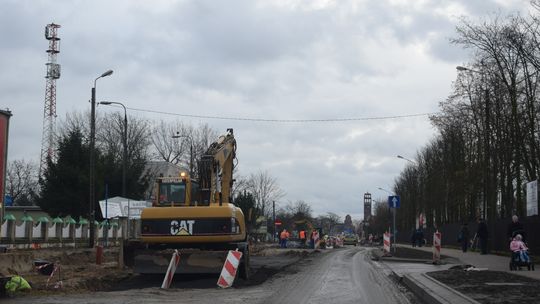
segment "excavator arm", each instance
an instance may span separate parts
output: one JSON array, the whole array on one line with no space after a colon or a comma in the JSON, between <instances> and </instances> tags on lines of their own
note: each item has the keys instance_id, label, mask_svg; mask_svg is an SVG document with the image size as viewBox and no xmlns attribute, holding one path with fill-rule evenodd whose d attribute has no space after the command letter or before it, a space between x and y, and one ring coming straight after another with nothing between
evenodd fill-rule
<instances>
[{"instance_id":1,"label":"excavator arm","mask_svg":"<svg viewBox=\"0 0 540 304\"><path fill-rule=\"evenodd\" d=\"M200 182L201 200L207 201L211 204L216 204L231 203L231 192L233 181L234 160L236 157L236 141L234 138L233 129L227 129L227 133L219 137L219 139L210 146L201 160L200 169Z\"/></svg>"}]
</instances>

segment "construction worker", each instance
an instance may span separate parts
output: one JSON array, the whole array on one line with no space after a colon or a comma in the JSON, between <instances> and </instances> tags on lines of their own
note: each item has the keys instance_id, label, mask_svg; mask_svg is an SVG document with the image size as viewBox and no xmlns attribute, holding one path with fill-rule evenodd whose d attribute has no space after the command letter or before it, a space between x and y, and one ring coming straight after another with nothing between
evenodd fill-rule
<instances>
[{"instance_id":1,"label":"construction worker","mask_svg":"<svg viewBox=\"0 0 540 304\"><path fill-rule=\"evenodd\" d=\"M280 236L281 246L281 248L287 248L287 241L289 237L289 232L285 229L281 232Z\"/></svg>"},{"instance_id":2,"label":"construction worker","mask_svg":"<svg viewBox=\"0 0 540 304\"><path fill-rule=\"evenodd\" d=\"M306 232L303 230L302 229L299 233L300 243L301 243L301 247L305 247L306 236Z\"/></svg>"},{"instance_id":3,"label":"construction worker","mask_svg":"<svg viewBox=\"0 0 540 304\"><path fill-rule=\"evenodd\" d=\"M318 231L315 229L313 229L311 233L310 242L310 247L313 249L315 249L315 238L318 238Z\"/></svg>"}]
</instances>

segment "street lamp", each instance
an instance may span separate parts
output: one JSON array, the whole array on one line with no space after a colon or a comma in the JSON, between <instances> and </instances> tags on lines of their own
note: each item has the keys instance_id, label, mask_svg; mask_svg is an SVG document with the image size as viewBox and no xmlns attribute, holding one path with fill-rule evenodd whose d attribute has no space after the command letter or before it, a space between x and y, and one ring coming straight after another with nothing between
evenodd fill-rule
<instances>
[{"instance_id":1,"label":"street lamp","mask_svg":"<svg viewBox=\"0 0 540 304\"><path fill-rule=\"evenodd\" d=\"M193 177L193 140L191 136L189 135L180 135L179 132L177 132L175 133L177 134L172 136L173 139L182 138L188 138L190 142L190 162L189 167L190 173L190 177Z\"/></svg>"},{"instance_id":2,"label":"street lamp","mask_svg":"<svg viewBox=\"0 0 540 304\"><path fill-rule=\"evenodd\" d=\"M90 215L90 226L89 247L92 248L94 247L95 239L95 176L95 124L96 89L96 83L98 79L109 76L113 74L113 70L108 70L102 74L94 80L94 84L91 90L91 104L90 127L90 152L89 185L90 191L89 195Z\"/></svg>"},{"instance_id":3,"label":"street lamp","mask_svg":"<svg viewBox=\"0 0 540 304\"><path fill-rule=\"evenodd\" d=\"M462 66L456 66L456 70L461 71L468 71L477 73L481 73L482 72L472 69Z\"/></svg>"},{"instance_id":4,"label":"street lamp","mask_svg":"<svg viewBox=\"0 0 540 304\"><path fill-rule=\"evenodd\" d=\"M386 192L391 195L394 195L394 193L386 189L379 187L378 188L378 189Z\"/></svg>"},{"instance_id":5,"label":"street lamp","mask_svg":"<svg viewBox=\"0 0 540 304\"><path fill-rule=\"evenodd\" d=\"M126 198L126 177L127 155L127 111L125 105L120 102L104 101L102 101L98 103L104 105L110 105L114 104L122 106L124 110L124 121L123 144L123 154L122 161L123 159L122 174L122 197Z\"/></svg>"},{"instance_id":6,"label":"street lamp","mask_svg":"<svg viewBox=\"0 0 540 304\"><path fill-rule=\"evenodd\" d=\"M407 161L415 165L417 165L417 164L416 162L409 159L400 155L396 155L398 156L396 157Z\"/></svg>"}]
</instances>

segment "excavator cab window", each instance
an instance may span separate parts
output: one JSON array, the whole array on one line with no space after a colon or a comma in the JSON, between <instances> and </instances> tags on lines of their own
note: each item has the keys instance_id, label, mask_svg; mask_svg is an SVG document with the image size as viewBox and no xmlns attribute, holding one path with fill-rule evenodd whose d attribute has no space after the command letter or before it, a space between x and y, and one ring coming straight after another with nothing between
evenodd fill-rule
<instances>
[{"instance_id":1,"label":"excavator cab window","mask_svg":"<svg viewBox=\"0 0 540 304\"><path fill-rule=\"evenodd\" d=\"M163 205L167 206L172 205L183 205L185 202L185 184L181 183L160 183L159 188L159 205Z\"/></svg>"}]
</instances>

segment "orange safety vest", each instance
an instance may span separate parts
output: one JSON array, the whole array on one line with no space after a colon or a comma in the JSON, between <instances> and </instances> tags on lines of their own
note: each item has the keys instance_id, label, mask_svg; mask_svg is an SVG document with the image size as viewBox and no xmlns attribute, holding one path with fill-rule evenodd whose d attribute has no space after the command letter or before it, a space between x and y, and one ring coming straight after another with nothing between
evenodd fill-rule
<instances>
[{"instance_id":1,"label":"orange safety vest","mask_svg":"<svg viewBox=\"0 0 540 304\"><path fill-rule=\"evenodd\" d=\"M301 230L303 231L300 231L299 235L300 233L300 239L305 239L305 231Z\"/></svg>"},{"instance_id":2,"label":"orange safety vest","mask_svg":"<svg viewBox=\"0 0 540 304\"><path fill-rule=\"evenodd\" d=\"M289 233L285 231L282 231L280 235L280 236L281 239L285 239L289 237Z\"/></svg>"}]
</instances>

